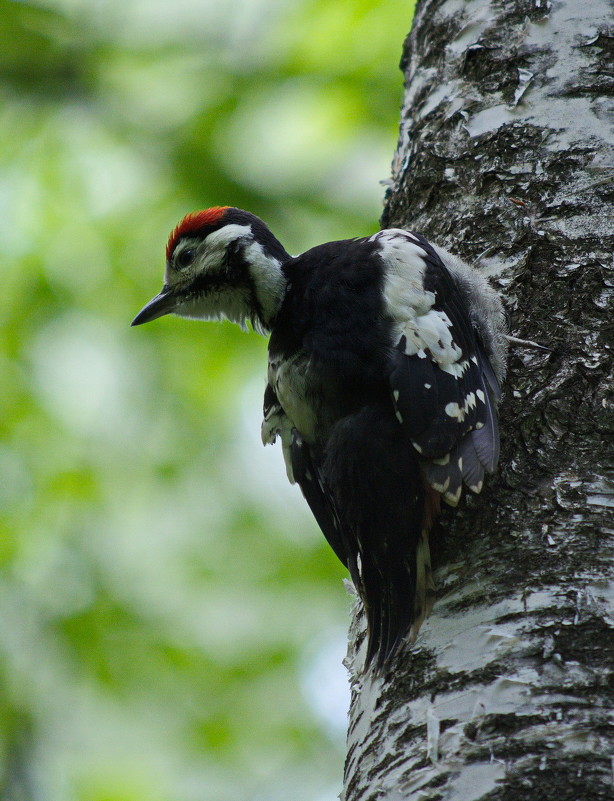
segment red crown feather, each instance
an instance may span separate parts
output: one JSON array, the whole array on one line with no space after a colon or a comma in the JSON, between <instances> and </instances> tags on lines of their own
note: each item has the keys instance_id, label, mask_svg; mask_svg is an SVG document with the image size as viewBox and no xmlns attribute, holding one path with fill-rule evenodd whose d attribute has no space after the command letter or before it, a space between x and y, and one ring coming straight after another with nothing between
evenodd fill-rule
<instances>
[{"instance_id":1,"label":"red crown feather","mask_svg":"<svg viewBox=\"0 0 614 801\"><path fill-rule=\"evenodd\" d=\"M229 207L224 206L222 207L214 207L201 211L188 213L171 232L167 245L166 252L166 260L169 261L179 240L184 236L193 234L209 226L215 225L222 217Z\"/></svg>"}]
</instances>

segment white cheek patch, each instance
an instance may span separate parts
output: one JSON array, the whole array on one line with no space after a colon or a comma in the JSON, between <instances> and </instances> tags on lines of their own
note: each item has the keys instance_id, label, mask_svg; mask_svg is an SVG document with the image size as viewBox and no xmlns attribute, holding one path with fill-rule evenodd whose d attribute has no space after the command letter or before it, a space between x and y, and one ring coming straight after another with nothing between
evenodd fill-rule
<instances>
[{"instance_id":1,"label":"white cheek patch","mask_svg":"<svg viewBox=\"0 0 614 801\"><path fill-rule=\"evenodd\" d=\"M205 241L205 257L201 264L198 271L201 272L203 267L206 269L213 267L218 268L221 259L229 244L242 238L252 237L252 227L248 225L228 224L208 235Z\"/></svg>"},{"instance_id":2,"label":"white cheek patch","mask_svg":"<svg viewBox=\"0 0 614 801\"><path fill-rule=\"evenodd\" d=\"M230 243L239 239L251 236L251 226L247 225L229 224L209 234L203 242L196 237L185 239L182 243L181 250L192 248L196 250L196 255L192 263L187 267L178 271L167 266L165 274L165 281L168 285L177 287L188 286L198 275L217 271L222 263L226 249ZM174 255L179 252L176 247Z\"/></svg>"},{"instance_id":3,"label":"white cheek patch","mask_svg":"<svg viewBox=\"0 0 614 801\"><path fill-rule=\"evenodd\" d=\"M225 269L226 249L233 243L238 243L243 250L246 264L259 308L257 317L254 300L243 286L209 290L202 299L185 301L175 312L181 316L192 317L205 320L227 319L244 327L247 320L251 320L257 330L261 330L260 315L265 322L271 319L279 308L285 289L285 281L281 268L281 262L273 257L267 256L261 244L253 240L252 227L248 225L228 224L208 235L204 242L186 240L186 246L196 248L196 257L189 267L178 272L167 267L165 281L179 291L188 287L201 276L215 281L217 273L220 277L220 284L225 281Z\"/></svg>"}]
</instances>

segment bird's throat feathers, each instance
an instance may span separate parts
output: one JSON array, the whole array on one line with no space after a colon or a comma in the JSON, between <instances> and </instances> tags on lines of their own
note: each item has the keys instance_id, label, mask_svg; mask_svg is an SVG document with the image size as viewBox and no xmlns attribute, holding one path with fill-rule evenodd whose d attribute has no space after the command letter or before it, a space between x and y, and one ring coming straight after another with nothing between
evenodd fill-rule
<instances>
[{"instance_id":1,"label":"bird's throat feathers","mask_svg":"<svg viewBox=\"0 0 614 801\"><path fill-rule=\"evenodd\" d=\"M246 329L248 321L258 333L267 333L271 323L280 308L285 292L286 280L282 271L283 258L273 254L261 242L256 240L251 224L227 223L207 236L205 253L198 267L198 274L193 276L184 300L174 312L181 316L204 320L228 319ZM286 255L282 248L280 255Z\"/></svg>"}]
</instances>

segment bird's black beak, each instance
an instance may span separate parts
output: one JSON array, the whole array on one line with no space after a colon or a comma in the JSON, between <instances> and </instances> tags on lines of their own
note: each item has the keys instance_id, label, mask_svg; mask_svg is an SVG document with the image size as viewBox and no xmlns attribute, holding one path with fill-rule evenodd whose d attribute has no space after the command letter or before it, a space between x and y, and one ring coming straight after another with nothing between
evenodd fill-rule
<instances>
[{"instance_id":1,"label":"bird's black beak","mask_svg":"<svg viewBox=\"0 0 614 801\"><path fill-rule=\"evenodd\" d=\"M131 326L140 325L154 320L160 317L173 312L177 305L178 299L171 289L163 288L161 292L157 295L148 303L143 308L132 321Z\"/></svg>"}]
</instances>

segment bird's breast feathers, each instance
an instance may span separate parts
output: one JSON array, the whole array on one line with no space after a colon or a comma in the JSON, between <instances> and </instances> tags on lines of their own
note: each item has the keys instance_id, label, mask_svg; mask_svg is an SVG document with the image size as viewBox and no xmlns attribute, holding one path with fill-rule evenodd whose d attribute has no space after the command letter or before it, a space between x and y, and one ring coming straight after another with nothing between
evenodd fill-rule
<instances>
[{"instance_id":1,"label":"bird's breast feathers","mask_svg":"<svg viewBox=\"0 0 614 801\"><path fill-rule=\"evenodd\" d=\"M293 427L297 429L305 441L313 443L317 439L318 423L316 405L316 396L319 383L310 359L304 352L298 352L292 356L282 359L270 359L268 370L268 383L273 388L285 414L289 419Z\"/></svg>"}]
</instances>

